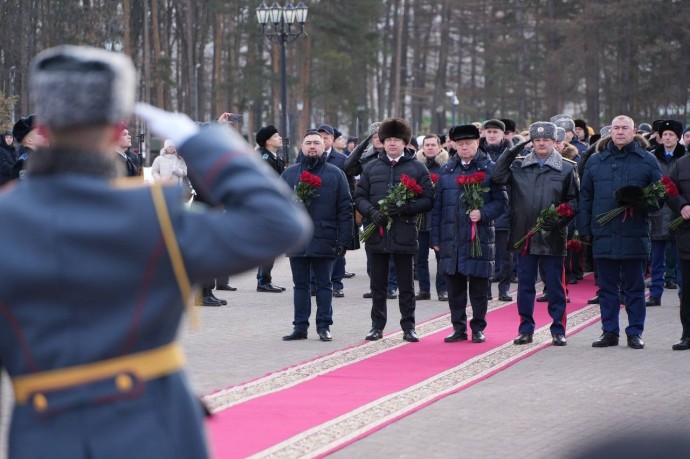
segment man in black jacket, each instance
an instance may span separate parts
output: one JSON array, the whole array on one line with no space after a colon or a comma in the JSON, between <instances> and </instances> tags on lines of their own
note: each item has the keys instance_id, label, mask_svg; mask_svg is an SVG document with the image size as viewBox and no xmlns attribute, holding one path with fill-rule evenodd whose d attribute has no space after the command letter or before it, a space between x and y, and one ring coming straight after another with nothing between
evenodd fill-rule
<instances>
[{"instance_id":1,"label":"man in black jacket","mask_svg":"<svg viewBox=\"0 0 690 459\"><path fill-rule=\"evenodd\" d=\"M419 340L415 331L415 296L413 278L413 259L418 250L416 215L431 210L433 203L433 187L427 167L417 160L412 152L404 149L411 139L411 128L405 120L397 118L390 118L383 121L378 131L378 135L384 146L384 151L378 157L367 164L362 173L355 194L355 202L357 209L364 217L364 226L374 222L379 228L366 242L365 248L371 259L372 328L366 337L367 341L380 339L387 320L386 302L387 296L387 283L390 259L393 258L398 278L401 325L404 332L404 340L415 343ZM404 173L423 188L420 194L399 206L395 205L388 208L387 214L380 209L379 201L385 198L391 189L399 184Z\"/></svg>"},{"instance_id":2,"label":"man in black jacket","mask_svg":"<svg viewBox=\"0 0 690 459\"><path fill-rule=\"evenodd\" d=\"M263 160L278 174L282 174L286 166L285 162L278 153L283 144L282 138L279 134L277 129L272 125L267 125L259 130L256 135L256 142L259 147L259 152ZM274 264L274 260L272 260L258 267L257 276L257 291L261 292L280 293L286 290L285 288L272 283L272 278L271 274Z\"/></svg>"},{"instance_id":3,"label":"man in black jacket","mask_svg":"<svg viewBox=\"0 0 690 459\"><path fill-rule=\"evenodd\" d=\"M11 177L12 168L17 159L16 155L16 150L14 146L14 137L11 131L6 131L0 140L0 185L1 185L9 181Z\"/></svg>"}]
</instances>

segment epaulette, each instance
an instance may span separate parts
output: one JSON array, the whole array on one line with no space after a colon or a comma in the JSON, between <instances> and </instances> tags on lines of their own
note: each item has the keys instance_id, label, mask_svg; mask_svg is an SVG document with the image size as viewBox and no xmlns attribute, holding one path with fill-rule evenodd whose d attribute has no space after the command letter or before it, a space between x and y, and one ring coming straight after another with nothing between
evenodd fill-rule
<instances>
[{"instance_id":1,"label":"epaulette","mask_svg":"<svg viewBox=\"0 0 690 459\"><path fill-rule=\"evenodd\" d=\"M268 153L264 153L262 156L262 159L267 160L269 159L270 155Z\"/></svg>"},{"instance_id":2,"label":"epaulette","mask_svg":"<svg viewBox=\"0 0 690 459\"><path fill-rule=\"evenodd\" d=\"M146 182L142 176L137 176L133 177L118 177L111 180L111 183L114 188L123 189L130 189L139 188L150 187L150 183Z\"/></svg>"},{"instance_id":3,"label":"epaulette","mask_svg":"<svg viewBox=\"0 0 690 459\"><path fill-rule=\"evenodd\" d=\"M525 156L518 156L513 160L524 160L525 158Z\"/></svg>"},{"instance_id":4,"label":"epaulette","mask_svg":"<svg viewBox=\"0 0 690 459\"><path fill-rule=\"evenodd\" d=\"M571 163L575 165L577 165L577 162L571 159L570 159L563 157L562 156L562 160L566 161L567 162Z\"/></svg>"}]
</instances>

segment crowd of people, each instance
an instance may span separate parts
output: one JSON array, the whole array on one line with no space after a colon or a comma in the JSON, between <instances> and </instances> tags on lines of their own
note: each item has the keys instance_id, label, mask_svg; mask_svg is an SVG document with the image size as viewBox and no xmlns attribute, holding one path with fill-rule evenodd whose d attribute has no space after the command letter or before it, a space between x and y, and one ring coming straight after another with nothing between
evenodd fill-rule
<instances>
[{"instance_id":1,"label":"crowd of people","mask_svg":"<svg viewBox=\"0 0 690 459\"><path fill-rule=\"evenodd\" d=\"M327 123L305 133L311 152L321 135L324 162L342 171L352 194L354 228L346 245L338 218L350 219L349 213L329 222L317 208L337 208L326 193L306 206L316 226L331 228L330 251L310 256L332 259L330 285L314 281L316 269L312 268L309 291L316 297L318 336L332 338L321 317L332 323L332 298L344 297L343 275L355 275L334 268L348 250L359 248L359 241L368 226L376 227L364 240L371 290L362 295L372 300L370 340L380 339L387 321L386 300L398 299L404 340L417 341L414 314L416 302L433 298L429 264L430 251L434 253L436 277L433 283L438 300L449 302L453 331L444 341L485 341L487 301L492 300L492 282L498 285L498 301L512 301L509 284L516 283L519 324L515 345L533 342L535 301L545 303L552 320L551 330L554 346L566 346L566 314L569 284L575 284L593 270L599 291L588 303L600 305L603 319L602 336L592 346L605 347L619 344L618 311L624 303L630 324L625 330L628 346L641 350L646 307L660 306L664 289L677 289L681 302L682 335L673 349L688 349L690 331L689 298L683 298L683 266L690 253L682 240L690 224L670 227L671 220L689 214L680 164L690 140L690 130L676 120L658 120L636 126L632 119L621 114L597 133L583 120L560 114L518 133L514 119L495 119L450 128L447 133L413 136L410 125L403 119L393 118L372 124L367 137L361 143L350 138L342 151L334 147L343 136ZM256 136L262 157L280 174L286 166L281 149L282 141L275 126L265 126ZM630 200L664 176L671 176L682 193L659 200ZM284 340L307 339L308 322L304 318L306 299L303 290L295 288L295 329ZM421 189L407 201L385 202L398 185L411 178ZM606 224L599 223L600 215L623 205L630 211ZM296 170L319 173L304 155L304 143L297 158ZM479 174L483 175L477 192L460 183ZM262 288L260 268L258 291L283 292L285 287ZM473 313L468 332L466 308L469 301ZM545 286L538 296L535 287L540 278ZM297 189L293 171L290 187ZM562 213L545 212L551 207Z\"/></svg>"}]
</instances>

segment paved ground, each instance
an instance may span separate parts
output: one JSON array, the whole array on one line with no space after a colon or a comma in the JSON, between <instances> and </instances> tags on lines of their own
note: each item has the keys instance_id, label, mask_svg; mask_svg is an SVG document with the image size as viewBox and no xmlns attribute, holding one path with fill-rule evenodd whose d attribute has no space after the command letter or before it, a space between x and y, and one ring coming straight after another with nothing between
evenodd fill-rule
<instances>
[{"instance_id":1,"label":"paved ground","mask_svg":"<svg viewBox=\"0 0 690 459\"><path fill-rule=\"evenodd\" d=\"M624 346L608 349L592 349L590 343L600 335L598 323L569 338L566 348L549 347L471 388L444 399L335 453L335 457L381 456L386 457L505 457L515 455L529 457L565 457L581 449L583 444L618 433L646 434L652 431L670 431L690 425L690 403L681 391L687 384L690 353L670 351L670 346L679 338L678 300L675 291L667 291L662 299L663 307L648 309L645 351L634 351ZM280 338L292 330L292 296L290 291L278 294L256 293L254 272L234 277L230 282L239 291L216 293L230 302L229 306L218 308L198 308L202 319L201 331L192 331L185 325L181 333L189 362L189 374L195 391L201 395L361 342L369 327L369 301L361 298L368 289L364 255L361 250L348 254L348 270L357 273L356 277L344 280L346 298L334 299L333 343L319 342L312 327L309 341L285 343ZM447 312L447 303L438 302L433 294L433 300L418 302L417 317L420 322ZM10 395L4 380L0 421L3 428L0 454L3 458ZM274 283L291 286L288 261L279 259L274 270ZM389 302L389 332L398 329L397 301Z\"/></svg>"}]
</instances>

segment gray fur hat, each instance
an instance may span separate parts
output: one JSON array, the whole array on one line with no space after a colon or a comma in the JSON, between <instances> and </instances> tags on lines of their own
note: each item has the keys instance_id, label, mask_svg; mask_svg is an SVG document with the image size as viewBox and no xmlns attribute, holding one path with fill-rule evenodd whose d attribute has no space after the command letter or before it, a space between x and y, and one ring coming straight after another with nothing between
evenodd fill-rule
<instances>
[{"instance_id":1,"label":"gray fur hat","mask_svg":"<svg viewBox=\"0 0 690 459\"><path fill-rule=\"evenodd\" d=\"M557 127L559 127L563 128L566 132L568 131L575 132L575 124L573 119L569 117L562 117L550 122L554 123Z\"/></svg>"},{"instance_id":2,"label":"gray fur hat","mask_svg":"<svg viewBox=\"0 0 690 459\"><path fill-rule=\"evenodd\" d=\"M557 128L555 124L550 122L539 121L531 124L529 128L530 139L546 138L549 139L556 140L556 130Z\"/></svg>"},{"instance_id":3,"label":"gray fur hat","mask_svg":"<svg viewBox=\"0 0 690 459\"><path fill-rule=\"evenodd\" d=\"M565 140L565 130L561 127L556 127L556 140L557 142L561 142Z\"/></svg>"},{"instance_id":4,"label":"gray fur hat","mask_svg":"<svg viewBox=\"0 0 690 459\"><path fill-rule=\"evenodd\" d=\"M372 135L378 133L379 128L381 124L381 122L373 122L369 127L369 134Z\"/></svg>"},{"instance_id":5,"label":"gray fur hat","mask_svg":"<svg viewBox=\"0 0 690 459\"><path fill-rule=\"evenodd\" d=\"M65 45L44 50L33 59L30 71L29 89L32 105L41 122L51 127L62 128L85 125L115 124L129 117L133 111L135 100L135 70L131 60L127 55L90 47Z\"/></svg>"},{"instance_id":6,"label":"gray fur hat","mask_svg":"<svg viewBox=\"0 0 690 459\"><path fill-rule=\"evenodd\" d=\"M607 125L602 128L601 127L600 134L602 138L610 135L612 130L612 126L611 125Z\"/></svg>"}]
</instances>

